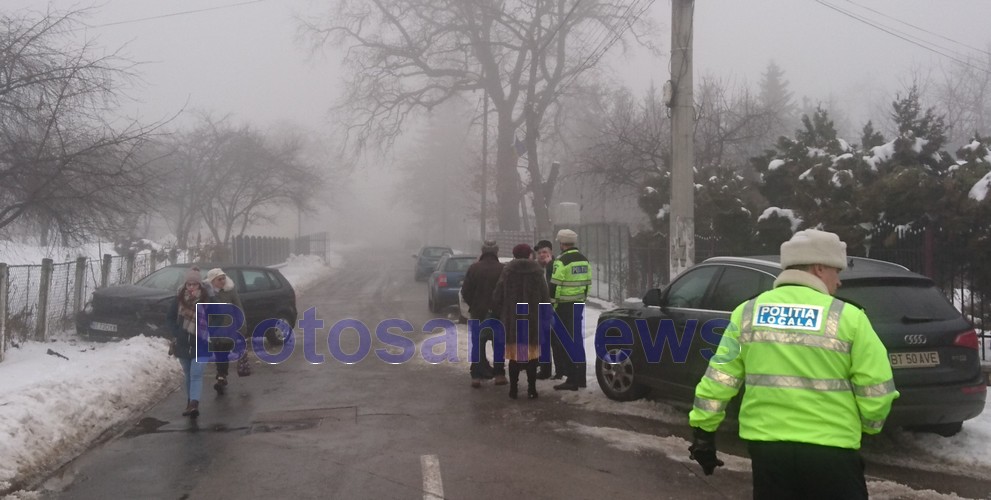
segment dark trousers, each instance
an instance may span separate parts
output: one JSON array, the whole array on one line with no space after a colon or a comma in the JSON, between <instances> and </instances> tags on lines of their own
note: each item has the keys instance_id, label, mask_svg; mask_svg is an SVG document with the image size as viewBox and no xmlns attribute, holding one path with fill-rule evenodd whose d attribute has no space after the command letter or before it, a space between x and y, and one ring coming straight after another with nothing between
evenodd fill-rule
<instances>
[{"instance_id":1,"label":"dark trousers","mask_svg":"<svg viewBox=\"0 0 991 500\"><path fill-rule=\"evenodd\" d=\"M562 302L555 305L555 311L565 328L566 332L559 332L555 329L552 333L552 348L555 365L560 367L560 373L566 377L566 382L572 383L580 387L586 387L586 364L584 360L584 344L581 338L584 332L575 332L574 315L574 303ZM569 353L561 339L566 339L577 341L577 351ZM556 342L558 351L554 351L554 342Z\"/></svg>"},{"instance_id":2,"label":"dark trousers","mask_svg":"<svg viewBox=\"0 0 991 500\"><path fill-rule=\"evenodd\" d=\"M486 344L493 341L493 346L494 352L498 353L500 348L495 342L493 333L490 328L484 328L478 334L477 338L472 338L472 353L478 352L477 358L479 362L471 362L469 370L472 379L476 379L487 378L485 372L489 371L490 364L487 358L486 351ZM491 372L493 376L505 376L505 361L501 362L494 362L491 366Z\"/></svg>"},{"instance_id":3,"label":"dark trousers","mask_svg":"<svg viewBox=\"0 0 991 500\"><path fill-rule=\"evenodd\" d=\"M234 342L227 338L212 338L210 342L210 349L213 353L215 360L217 373L217 377L227 377L229 372L229 356L234 347Z\"/></svg>"},{"instance_id":4,"label":"dark trousers","mask_svg":"<svg viewBox=\"0 0 991 500\"><path fill-rule=\"evenodd\" d=\"M775 499L838 499L849 500L868 499L868 494L864 473L864 463L858 450L792 442L752 442L747 443L752 462L753 496L754 500Z\"/></svg>"}]
</instances>

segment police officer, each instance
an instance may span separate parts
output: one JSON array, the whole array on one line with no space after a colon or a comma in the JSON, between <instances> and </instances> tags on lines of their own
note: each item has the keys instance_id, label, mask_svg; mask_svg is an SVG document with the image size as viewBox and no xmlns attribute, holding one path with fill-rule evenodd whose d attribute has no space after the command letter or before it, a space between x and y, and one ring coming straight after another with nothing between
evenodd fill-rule
<instances>
[{"instance_id":1,"label":"police officer","mask_svg":"<svg viewBox=\"0 0 991 500\"><path fill-rule=\"evenodd\" d=\"M774 288L737 307L704 376L696 388L695 402L689 416L694 435L689 455L700 464L707 475L724 463L717 458L714 434L725 415L726 405L746 383L739 419L739 436L747 442L752 462L753 498L868 498L863 463L859 453L862 434L879 434L894 399L898 397L887 353L862 309L832 297L841 283L838 273L847 267L846 246L836 234L812 229L801 231L781 245L780 263L783 270L774 283Z\"/></svg>"},{"instance_id":2,"label":"police officer","mask_svg":"<svg viewBox=\"0 0 991 500\"><path fill-rule=\"evenodd\" d=\"M563 373L566 378L564 383L554 386L554 390L568 390L575 391L586 386L586 373L585 354L583 342L583 332L577 330L573 320L574 304L585 302L591 283L591 275L589 261L576 249L578 234L569 229L561 229L556 238L560 245L561 254L553 263L552 276L550 282L550 296L556 312L567 331L563 332L554 331L551 336L554 361L560 356ZM576 347L569 353L561 341L561 335L567 335Z\"/></svg>"}]
</instances>

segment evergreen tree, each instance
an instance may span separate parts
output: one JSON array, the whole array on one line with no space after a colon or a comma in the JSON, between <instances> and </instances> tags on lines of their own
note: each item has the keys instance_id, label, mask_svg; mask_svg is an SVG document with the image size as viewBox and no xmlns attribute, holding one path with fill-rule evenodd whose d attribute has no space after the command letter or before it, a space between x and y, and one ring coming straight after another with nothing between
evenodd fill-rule
<instances>
[{"instance_id":1,"label":"evergreen tree","mask_svg":"<svg viewBox=\"0 0 991 500\"><path fill-rule=\"evenodd\" d=\"M865 151L869 151L876 146L880 146L886 142L883 135L879 131L875 131L872 121L869 121L863 128L861 140L861 149Z\"/></svg>"},{"instance_id":2,"label":"evergreen tree","mask_svg":"<svg viewBox=\"0 0 991 500\"><path fill-rule=\"evenodd\" d=\"M793 95L789 88L789 83L785 78L783 70L772 60L768 65L759 84L759 101L768 114L769 132L767 138L773 141L789 132L790 128L794 126L796 111L796 106L793 100Z\"/></svg>"},{"instance_id":3,"label":"evergreen tree","mask_svg":"<svg viewBox=\"0 0 991 500\"><path fill-rule=\"evenodd\" d=\"M854 149L845 141L839 138L828 112L819 107L812 116L805 115L802 119L803 128L796 130L793 138L783 137L779 140L776 151L769 151L766 155L754 159L754 166L762 174L758 189L771 206L793 210L802 221L802 228L815 227L836 232L849 244L855 246L859 244L865 233L856 225L862 221L862 215L855 201L857 170L862 168ZM767 224L761 224L760 228L761 234L768 233Z\"/></svg>"},{"instance_id":4,"label":"evergreen tree","mask_svg":"<svg viewBox=\"0 0 991 500\"><path fill-rule=\"evenodd\" d=\"M784 72L772 59L769 63L762 77L759 87L760 89L760 100L765 107L784 118L789 118L795 113L795 106L792 93L788 88L789 83L784 77Z\"/></svg>"},{"instance_id":5,"label":"evergreen tree","mask_svg":"<svg viewBox=\"0 0 991 500\"><path fill-rule=\"evenodd\" d=\"M892 116L899 134L893 141L872 148L865 160L876 175L876 181L863 183L857 196L869 222L875 224L875 238L887 239L897 225L920 231L939 217L939 210L935 205L943 193L943 180L954 163L951 157L942 149L946 142L944 120L931 108L922 113L918 89L914 85L904 97L898 96L892 104Z\"/></svg>"}]
</instances>

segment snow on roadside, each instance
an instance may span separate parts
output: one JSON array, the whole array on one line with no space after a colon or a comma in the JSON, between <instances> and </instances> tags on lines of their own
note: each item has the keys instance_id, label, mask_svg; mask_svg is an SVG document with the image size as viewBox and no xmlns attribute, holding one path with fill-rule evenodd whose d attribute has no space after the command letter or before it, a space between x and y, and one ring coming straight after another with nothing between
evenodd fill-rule
<instances>
[{"instance_id":1,"label":"snow on roadside","mask_svg":"<svg viewBox=\"0 0 991 500\"><path fill-rule=\"evenodd\" d=\"M659 436L610 427L596 427L571 422L557 431L568 435L581 434L605 441L607 445L620 450L637 453L650 452L662 454L668 459L686 464L687 467L698 467L690 457L686 450L690 444L687 440L674 436ZM944 494L931 490L916 490L904 485L889 481L868 478L867 485L871 498L882 500L951 500L964 498L952 493ZM724 465L719 471L725 470L748 473L752 470L750 459L720 452L718 457L724 461Z\"/></svg>"},{"instance_id":2,"label":"snow on roadside","mask_svg":"<svg viewBox=\"0 0 991 500\"><path fill-rule=\"evenodd\" d=\"M0 494L14 487L25 485L14 483L30 480L59 466L84 450L108 430L128 421L162 398L178 385L181 375L179 365L167 353L167 343L164 339L141 336L110 344L99 344L69 340L46 343L29 342L7 351L7 358L0 366L0 378L6 382L0 387L0 464ZM47 353L58 352L68 359Z\"/></svg>"},{"instance_id":3,"label":"snow on roadside","mask_svg":"<svg viewBox=\"0 0 991 500\"><path fill-rule=\"evenodd\" d=\"M141 336L110 343L80 341L71 331L54 334L51 343L25 342L9 349L0 365L0 444L0 495L11 493L12 489L23 488L80 454L105 433L135 418L181 384L182 371L174 358L167 355L167 340ZM329 267L321 258L310 256L295 256L279 267L298 293L331 274L341 261L340 255L328 252ZM48 351L64 355L65 359Z\"/></svg>"},{"instance_id":4,"label":"snow on roadside","mask_svg":"<svg viewBox=\"0 0 991 500\"><path fill-rule=\"evenodd\" d=\"M286 277L298 294L302 290L308 288L319 281L331 275L335 269L340 267L342 259L337 253L328 252L326 262L318 256L312 255L291 255L286 262L275 267Z\"/></svg>"}]
</instances>

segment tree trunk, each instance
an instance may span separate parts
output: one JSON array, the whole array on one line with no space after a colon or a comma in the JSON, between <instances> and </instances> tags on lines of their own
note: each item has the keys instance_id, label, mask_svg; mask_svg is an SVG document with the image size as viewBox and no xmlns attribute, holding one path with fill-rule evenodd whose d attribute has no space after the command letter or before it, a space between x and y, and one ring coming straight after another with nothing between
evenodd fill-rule
<instances>
[{"instance_id":1,"label":"tree trunk","mask_svg":"<svg viewBox=\"0 0 991 500\"><path fill-rule=\"evenodd\" d=\"M519 205L520 207L519 176L517 170L517 157L514 147L514 128L510 118L511 110L507 113L500 109L497 139L496 170L496 195L498 206L499 231L518 231L520 226Z\"/></svg>"}]
</instances>

